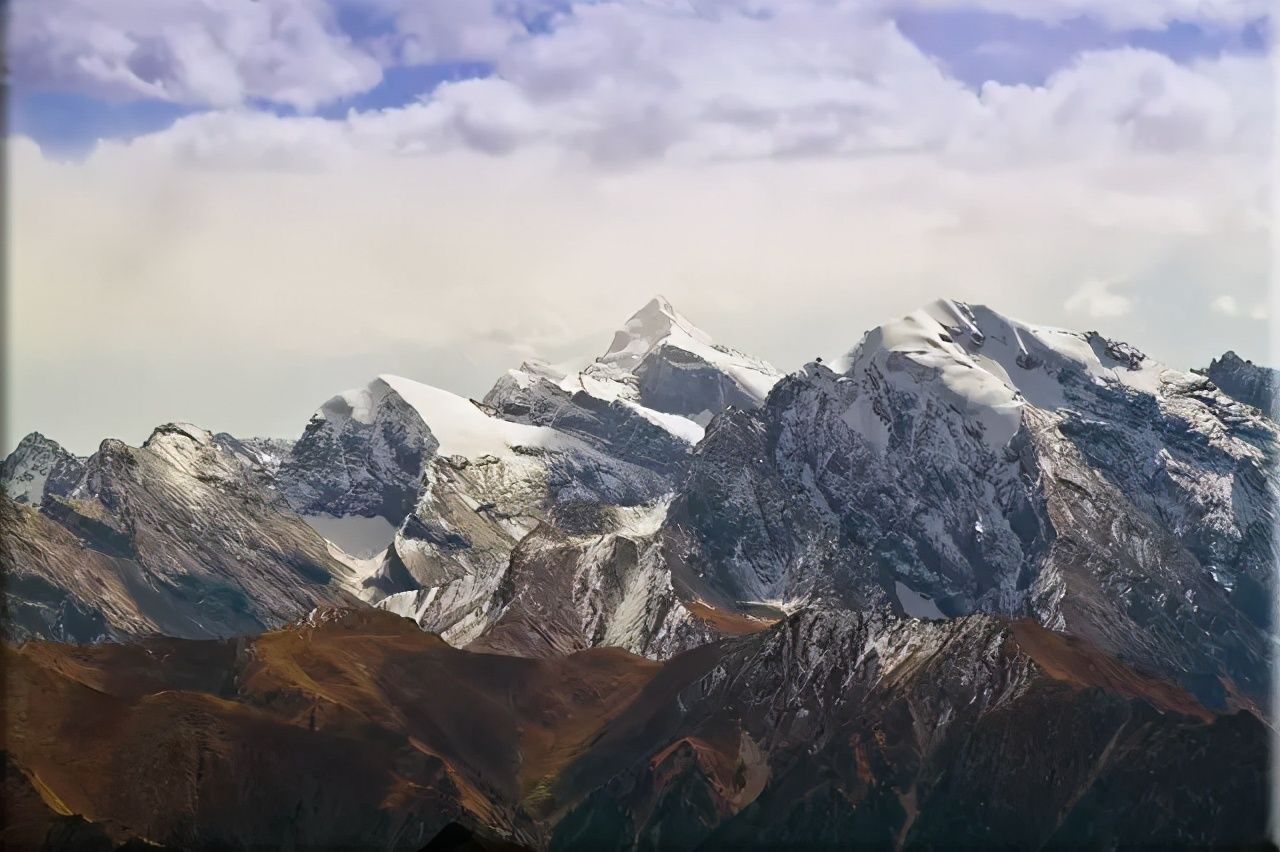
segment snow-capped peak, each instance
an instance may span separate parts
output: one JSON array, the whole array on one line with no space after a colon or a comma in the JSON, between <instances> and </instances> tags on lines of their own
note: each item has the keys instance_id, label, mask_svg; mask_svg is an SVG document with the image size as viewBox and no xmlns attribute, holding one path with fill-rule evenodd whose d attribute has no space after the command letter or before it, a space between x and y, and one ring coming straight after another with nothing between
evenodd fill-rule
<instances>
[{"instance_id":1,"label":"snow-capped peak","mask_svg":"<svg viewBox=\"0 0 1280 852\"><path fill-rule=\"evenodd\" d=\"M38 505L50 486L69 487L78 476L83 463L57 443L38 432L32 432L22 439L0 468L0 482L8 496L16 502Z\"/></svg>"},{"instance_id":2,"label":"snow-capped peak","mask_svg":"<svg viewBox=\"0 0 1280 852\"><path fill-rule=\"evenodd\" d=\"M660 345L669 341L679 344L685 340L704 346L711 346L712 338L695 326L678 312L665 297L658 295L627 320L623 328L617 332L609 349L599 360L630 370L637 366L644 357Z\"/></svg>"},{"instance_id":3,"label":"snow-capped peak","mask_svg":"<svg viewBox=\"0 0 1280 852\"><path fill-rule=\"evenodd\" d=\"M758 405L782 376L771 364L738 351L714 344L711 337L684 317L663 296L657 296L631 318L617 334L608 352L584 373L584 377L593 371L604 374L619 370L638 375L643 372L649 356L662 350L678 350L692 356L709 368L729 378L741 393L744 403ZM664 405L652 405L660 410L698 417L702 412L672 410ZM701 421L705 423L714 411L708 411ZM682 364L688 359L680 356Z\"/></svg>"},{"instance_id":4,"label":"snow-capped peak","mask_svg":"<svg viewBox=\"0 0 1280 852\"><path fill-rule=\"evenodd\" d=\"M578 405L570 399L557 399L556 394L584 395L619 409L627 409L687 444L697 444L712 416L728 407L757 408L781 376L772 366L761 360L713 343L709 335L680 314L665 297L657 296L631 317L616 334L607 352L581 370L567 370L540 362L528 362L502 376L484 401L512 419L557 425L568 407ZM583 410L578 415L593 423L600 415Z\"/></svg>"},{"instance_id":5,"label":"snow-capped peak","mask_svg":"<svg viewBox=\"0 0 1280 852\"><path fill-rule=\"evenodd\" d=\"M314 416L339 424L348 419L367 425L373 423L376 411L388 389L386 385L375 380L364 387L351 389L338 394L323 403Z\"/></svg>"},{"instance_id":6,"label":"snow-capped peak","mask_svg":"<svg viewBox=\"0 0 1280 852\"><path fill-rule=\"evenodd\" d=\"M338 425L348 419L367 425L374 423L387 397L395 397L414 411L439 443L436 453L443 456L462 456L471 458L487 455L503 455L513 447L550 447L571 440L555 429L517 423L493 417L473 401L443 389L395 375L381 374L366 386L342 392L329 400L314 415ZM510 371L514 375L527 376L525 370L533 366L526 362L521 371Z\"/></svg>"},{"instance_id":7,"label":"snow-capped peak","mask_svg":"<svg viewBox=\"0 0 1280 852\"><path fill-rule=\"evenodd\" d=\"M1028 403L1044 410L1058 410L1067 405L1066 385L1081 382L1119 387L1136 393L1157 394L1167 369L1131 347L1093 333L1082 333L1021 322L983 306L942 299L868 332L848 358L847 375L859 374L874 362L889 367L889 372L902 372L891 365L905 360L914 366L912 382L931 375L958 409L984 422L989 439L1001 444L1017 431L1023 407Z\"/></svg>"},{"instance_id":8,"label":"snow-capped peak","mask_svg":"<svg viewBox=\"0 0 1280 852\"><path fill-rule=\"evenodd\" d=\"M517 369L508 370L506 374L515 385L522 389L529 387L532 382L542 379L558 384L566 378L567 374L566 370L539 359L524 360Z\"/></svg>"},{"instance_id":9,"label":"snow-capped peak","mask_svg":"<svg viewBox=\"0 0 1280 852\"><path fill-rule=\"evenodd\" d=\"M383 374L369 388L385 388L396 395L416 411L439 442L437 453L441 455L475 457L485 455L502 455L513 447L549 447L571 443L572 439L549 427L531 426L492 417L470 400L442 389L397 376Z\"/></svg>"}]
</instances>

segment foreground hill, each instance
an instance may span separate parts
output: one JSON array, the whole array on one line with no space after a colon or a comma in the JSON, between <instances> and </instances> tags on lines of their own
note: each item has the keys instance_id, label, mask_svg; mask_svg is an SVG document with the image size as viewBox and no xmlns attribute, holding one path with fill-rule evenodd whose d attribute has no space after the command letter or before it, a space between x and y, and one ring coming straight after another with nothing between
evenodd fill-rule
<instances>
[{"instance_id":1,"label":"foreground hill","mask_svg":"<svg viewBox=\"0 0 1280 852\"><path fill-rule=\"evenodd\" d=\"M1174 685L1137 673L1088 645L1031 624L977 616L941 622L814 610L752 636L707 645L661 664L607 648L536 660L461 651L393 614L364 610L319 610L301 623L253 639L220 641L152 640L138 644L83 647L38 643L4 650L10 716L5 738L7 831L65 831L71 813L117 844L132 838L187 849L330 846L417 850L450 823L537 848L706 848L863 843L875 848L1003 841L1017 846L1248 843L1263 839L1267 780L1265 727L1249 713L1214 714Z\"/></svg>"}]
</instances>

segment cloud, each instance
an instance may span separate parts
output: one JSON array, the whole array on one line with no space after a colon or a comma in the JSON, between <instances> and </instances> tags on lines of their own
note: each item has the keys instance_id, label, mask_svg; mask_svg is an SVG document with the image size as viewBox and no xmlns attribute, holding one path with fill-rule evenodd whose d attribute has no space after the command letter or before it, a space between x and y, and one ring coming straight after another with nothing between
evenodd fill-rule
<instances>
[{"instance_id":1,"label":"cloud","mask_svg":"<svg viewBox=\"0 0 1280 852\"><path fill-rule=\"evenodd\" d=\"M395 23L362 40L343 35L317 10L314 28L330 45L278 57L307 83L295 91L279 82L290 76L233 58L167 70L164 86L230 104L127 142L105 142L81 162L55 162L23 139L10 144L10 271L13 432L41 427L85 450L107 429L135 441L157 422L227 410L238 419L206 425L244 432L295 433L324 396L368 377L343 370L397 370L477 396L500 371L535 352L553 361L598 353L627 314L661 291L719 339L791 368L819 353L844 352L868 328L941 295L983 302L1027 320L1057 324L1100 319L1156 357L1191 366L1228 347L1261 353L1263 330L1224 322L1191 336L1170 304L1208 304L1226 279L1243 307L1261 299L1269 271L1269 186L1273 83L1266 58L1223 56L1181 65L1154 53L1125 49L1084 54L1037 86L963 87L879 11L840 3L655 2L577 6L524 33L480 17L474 35L416 45L422 56L493 53L491 76L442 84L420 102L329 119L258 112L238 103L247 91L311 104L354 86L302 73L315 51L352 51L384 65L407 60L409 23ZM92 30L108 56L129 56L139 25ZM95 418L87 418L75 387L93 385ZM83 73L110 82L114 65L94 60ZM267 382L273 394L236 393ZM391 22L403 7L374 10Z\"/></svg>"},{"instance_id":2,"label":"cloud","mask_svg":"<svg viewBox=\"0 0 1280 852\"><path fill-rule=\"evenodd\" d=\"M1126 316L1133 310L1134 304L1132 297L1113 291L1114 282L1098 279L1091 279L1080 285L1062 305L1070 313L1082 314L1095 319L1106 319Z\"/></svg>"},{"instance_id":3,"label":"cloud","mask_svg":"<svg viewBox=\"0 0 1280 852\"><path fill-rule=\"evenodd\" d=\"M264 102L308 111L368 91L382 82L384 69L395 66L487 61L501 56L511 43L527 34L526 23L554 9L553 0L280 0L168 0L160 5L146 0L15 0L11 5L7 61L18 88L69 90L109 99L150 99L221 108Z\"/></svg>"},{"instance_id":4,"label":"cloud","mask_svg":"<svg viewBox=\"0 0 1280 852\"><path fill-rule=\"evenodd\" d=\"M71 89L111 98L152 98L199 106L229 107L264 101L308 110L373 89L389 66L481 61L492 64L529 102L561 125L585 118L580 140L601 158L628 159L637 140L640 154L663 150L691 126L715 135L703 144L739 147L748 154L929 144L971 112L952 81L896 31L894 14L923 10L976 10L1053 23L1081 17L1126 29L1192 22L1205 27L1242 27L1267 18L1265 0L966 0L698 0L626 0L622 2L574 2L570 0L246 0L171 0L158 6L144 0L13 0L7 60L18 87ZM1143 102L1168 68L1134 89L1112 92L1117 101ZM905 110L898 95L905 86L921 98L915 110ZM1173 115L1174 132L1189 132L1196 116ZM1147 133L1162 107L1160 97L1144 118ZM604 125L579 111L610 117ZM654 139L636 137L656 127Z\"/></svg>"},{"instance_id":5,"label":"cloud","mask_svg":"<svg viewBox=\"0 0 1280 852\"><path fill-rule=\"evenodd\" d=\"M1218 314L1229 317L1237 317L1240 313L1240 308L1238 303L1234 297L1229 295L1222 295L1215 298L1210 304L1210 310Z\"/></svg>"},{"instance_id":6,"label":"cloud","mask_svg":"<svg viewBox=\"0 0 1280 852\"><path fill-rule=\"evenodd\" d=\"M511 42L526 33L521 20L522 12L534 13L539 4L530 2L508 4L509 8L501 9L499 4L482 0L431 0L427 3L410 0L358 0L360 4L389 15L393 20L393 34L385 41L398 63L406 64L427 64L454 61L490 60L499 57Z\"/></svg>"},{"instance_id":7,"label":"cloud","mask_svg":"<svg viewBox=\"0 0 1280 852\"><path fill-rule=\"evenodd\" d=\"M371 88L381 80L381 65L339 30L332 7L320 0L230 0L212 4L197 0L169 0L160 4L138 0L114 0L108 4L88 0L15 0L10 9L8 62L16 86L72 89L110 98L149 98L198 105L229 106L260 99L305 109Z\"/></svg>"},{"instance_id":8,"label":"cloud","mask_svg":"<svg viewBox=\"0 0 1280 852\"><path fill-rule=\"evenodd\" d=\"M465 149L499 157L537 148L610 170L657 162L701 163L769 159L930 155L970 168L1007 168L1030 163L1106 162L1117 155L1266 157L1271 141L1273 83L1266 58L1225 56L1181 66L1160 53L1126 48L1085 53L1039 86L988 83L977 93L949 77L889 21L840 4L811 9L789 6L763 17L727 10L712 18L650 5L605 3L563 13L550 33L513 42L495 62L492 76L440 84L429 97L403 107L350 113L335 122L234 110L190 116L163 133L137 140L151 152L168 147L209 167L246 165L256 141L269 165L291 158L305 166L362 152L391 156L428 156Z\"/></svg>"},{"instance_id":9,"label":"cloud","mask_svg":"<svg viewBox=\"0 0 1280 852\"><path fill-rule=\"evenodd\" d=\"M1214 298L1210 303L1210 309L1212 313L1232 319L1246 317L1252 320L1263 321L1269 319L1269 311L1267 305L1261 302L1255 303L1246 310L1235 296L1229 295L1221 295Z\"/></svg>"},{"instance_id":10,"label":"cloud","mask_svg":"<svg viewBox=\"0 0 1280 852\"><path fill-rule=\"evenodd\" d=\"M1248 110L1256 108L1245 96L1235 93L1216 76L1216 62L1183 67L1162 54L1135 48L1087 52L1066 68L1052 75L1044 86L986 84L983 88L983 102L995 116L987 128L1008 137L1011 146L1041 156L1063 157L1079 151L1093 156L1118 147L1163 152L1226 150L1251 140L1241 140ZM1269 77L1255 68L1255 81Z\"/></svg>"},{"instance_id":11,"label":"cloud","mask_svg":"<svg viewBox=\"0 0 1280 852\"><path fill-rule=\"evenodd\" d=\"M945 10L964 9L1006 14L1029 20L1058 24L1081 18L1095 20L1115 30L1159 29L1176 22L1184 22L1207 26L1238 27L1269 18L1274 8L1268 0L1127 0L1121 3L1114 0L896 0L894 6L928 10Z\"/></svg>"}]
</instances>

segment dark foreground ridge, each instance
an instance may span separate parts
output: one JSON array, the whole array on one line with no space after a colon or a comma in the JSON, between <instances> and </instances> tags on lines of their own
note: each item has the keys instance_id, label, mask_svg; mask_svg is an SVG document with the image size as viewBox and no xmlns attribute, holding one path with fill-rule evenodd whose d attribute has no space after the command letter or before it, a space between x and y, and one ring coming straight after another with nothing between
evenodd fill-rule
<instances>
[{"instance_id":1,"label":"dark foreground ridge","mask_svg":"<svg viewBox=\"0 0 1280 852\"><path fill-rule=\"evenodd\" d=\"M994 838L1018 847L1065 846L1256 844L1264 841L1268 738L1263 724L1249 712L1212 713L1175 685L1134 671L1081 642L1027 623L977 616L925 625L892 617L825 611L801 612L763 633L704 646L660 664L609 648L538 660L459 651L405 619L368 609L319 611L303 622L250 640L161 640L87 647L34 643L6 650L11 722L6 735L5 844L35 849L50 838L92 838L116 845L139 840L174 848L547 848L552 849L986 845Z\"/></svg>"}]
</instances>

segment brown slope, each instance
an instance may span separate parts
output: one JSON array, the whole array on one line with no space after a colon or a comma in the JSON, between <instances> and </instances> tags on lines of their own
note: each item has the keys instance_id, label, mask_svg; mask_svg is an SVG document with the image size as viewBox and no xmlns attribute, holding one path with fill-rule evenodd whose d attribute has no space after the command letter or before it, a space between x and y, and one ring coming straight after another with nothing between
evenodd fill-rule
<instances>
[{"instance_id":1,"label":"brown slope","mask_svg":"<svg viewBox=\"0 0 1280 852\"><path fill-rule=\"evenodd\" d=\"M485 836L574 848L827 844L883 846L991 841L1100 845L1141 840L1143 830L1162 843L1246 842L1260 838L1265 824L1266 731L1256 718L1210 714L1177 689L1131 670L1082 643L1031 626L982 617L928 623L849 613L801 613L763 634L707 645L659 664L608 648L537 660L464 652L380 610L327 610L255 640L158 642L88 648L40 643L5 649L10 721L1 746L13 760L28 835L78 814L117 842L131 836L182 847L371 844L386 848L420 848L454 822Z\"/></svg>"},{"instance_id":2,"label":"brown slope","mask_svg":"<svg viewBox=\"0 0 1280 852\"><path fill-rule=\"evenodd\" d=\"M555 660L529 660L460 651L398 617L378 611L326 611L298 625L251 640L208 642L176 640L88 648L41 643L6 649L10 719L4 746L57 810L111 823L118 837L135 836L178 845L355 842L364 837L407 846L422 845L448 821L457 820L518 836L529 829L520 802L537 798L548 777L580 753L597 729L641 688L661 666L613 649L598 649Z\"/></svg>"},{"instance_id":3,"label":"brown slope","mask_svg":"<svg viewBox=\"0 0 1280 852\"><path fill-rule=\"evenodd\" d=\"M1159 709L1192 717L1210 722L1215 716L1186 691L1169 682L1137 671L1108 656L1079 638L1051 631L1030 619L1022 619L1011 624L1011 633L1017 650L1029 656L1048 677L1082 688L1100 688L1128 698L1144 700Z\"/></svg>"}]
</instances>

